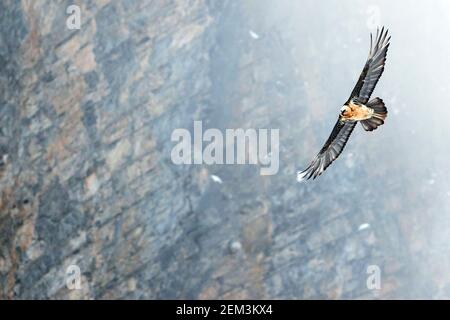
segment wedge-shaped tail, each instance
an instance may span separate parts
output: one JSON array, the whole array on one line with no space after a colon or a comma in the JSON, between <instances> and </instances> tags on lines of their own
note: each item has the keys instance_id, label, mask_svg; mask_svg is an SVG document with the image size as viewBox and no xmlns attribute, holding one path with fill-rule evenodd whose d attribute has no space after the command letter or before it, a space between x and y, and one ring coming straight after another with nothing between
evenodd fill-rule
<instances>
[{"instance_id":1,"label":"wedge-shaped tail","mask_svg":"<svg viewBox=\"0 0 450 320\"><path fill-rule=\"evenodd\" d=\"M387 116L388 111L384 104L383 100L377 97L368 102L367 107L368 107L374 110L372 117L366 120L362 120L361 123L363 127L366 131L372 131L376 129L383 124Z\"/></svg>"}]
</instances>

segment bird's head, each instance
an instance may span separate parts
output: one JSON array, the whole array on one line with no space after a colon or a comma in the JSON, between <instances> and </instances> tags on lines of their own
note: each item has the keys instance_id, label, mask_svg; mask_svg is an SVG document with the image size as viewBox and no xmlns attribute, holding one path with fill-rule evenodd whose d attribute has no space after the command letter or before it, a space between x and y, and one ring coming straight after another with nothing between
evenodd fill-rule
<instances>
[{"instance_id":1,"label":"bird's head","mask_svg":"<svg viewBox=\"0 0 450 320\"><path fill-rule=\"evenodd\" d=\"M346 117L350 116L351 112L351 110L349 106L345 105L341 108L340 113L340 115L344 117Z\"/></svg>"}]
</instances>

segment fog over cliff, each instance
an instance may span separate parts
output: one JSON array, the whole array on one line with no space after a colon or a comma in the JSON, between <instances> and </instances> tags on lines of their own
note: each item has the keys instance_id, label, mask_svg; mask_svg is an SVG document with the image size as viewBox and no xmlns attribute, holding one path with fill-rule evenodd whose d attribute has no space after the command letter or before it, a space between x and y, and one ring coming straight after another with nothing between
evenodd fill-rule
<instances>
[{"instance_id":1,"label":"fog over cliff","mask_svg":"<svg viewBox=\"0 0 450 320\"><path fill-rule=\"evenodd\" d=\"M399 1L177 0L130 1L2 0L0 10L0 299L263 299L335 299L450 298L450 134L448 122L450 115L450 2ZM392 37L385 70L372 96L383 98L389 112L386 123L374 132L366 132L358 124L342 155L317 180L297 183L296 172L306 167L325 142L363 67L369 48L370 34L379 26L387 26ZM186 129L194 135L194 121L202 121L203 130L252 129L279 130L279 169L276 175L260 175L261 165L176 165L170 155L176 143L170 139L176 129ZM80 6L81 29L67 29L68 5ZM67 287L67 267L76 265L82 274L80 290ZM379 289L370 286L373 269L380 274Z\"/></svg>"}]
</instances>

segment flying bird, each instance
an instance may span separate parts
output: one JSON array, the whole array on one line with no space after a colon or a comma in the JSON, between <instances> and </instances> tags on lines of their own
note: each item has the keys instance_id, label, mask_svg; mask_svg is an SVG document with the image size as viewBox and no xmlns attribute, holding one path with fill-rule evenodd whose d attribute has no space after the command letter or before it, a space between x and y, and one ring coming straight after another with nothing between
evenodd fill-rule
<instances>
[{"instance_id":1,"label":"flying bird","mask_svg":"<svg viewBox=\"0 0 450 320\"><path fill-rule=\"evenodd\" d=\"M347 101L342 107L336 123L327 141L314 159L305 170L297 173L297 180L300 181L312 178L314 179L324 172L333 161L340 155L357 123L360 122L365 131L373 131L383 124L387 116L387 109L382 99L377 97L369 101L371 95L384 70L385 63L390 39L390 35L388 38L388 30L383 27L380 32L378 28L377 30L374 42L371 33L370 38L370 46L369 55L362 72L350 96Z\"/></svg>"}]
</instances>

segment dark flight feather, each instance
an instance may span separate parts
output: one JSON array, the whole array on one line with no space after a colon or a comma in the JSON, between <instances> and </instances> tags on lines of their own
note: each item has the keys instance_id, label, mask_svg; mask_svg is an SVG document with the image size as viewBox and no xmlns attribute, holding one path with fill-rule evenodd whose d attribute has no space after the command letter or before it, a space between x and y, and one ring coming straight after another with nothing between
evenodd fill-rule
<instances>
[{"instance_id":1,"label":"dark flight feather","mask_svg":"<svg viewBox=\"0 0 450 320\"><path fill-rule=\"evenodd\" d=\"M330 135L325 144L315 158L307 168L303 171L298 173L298 180L300 181L304 179L316 178L338 157L344 148L357 122L353 122L347 121L345 122L338 119Z\"/></svg>"},{"instance_id":2,"label":"dark flight feather","mask_svg":"<svg viewBox=\"0 0 450 320\"><path fill-rule=\"evenodd\" d=\"M371 44L368 58L361 74L347 102L356 97L360 103L366 104L368 101L372 93L384 70L385 62L391 36L387 37L388 30L383 27L381 31L377 30L375 41L372 41L372 33L371 36Z\"/></svg>"}]
</instances>

